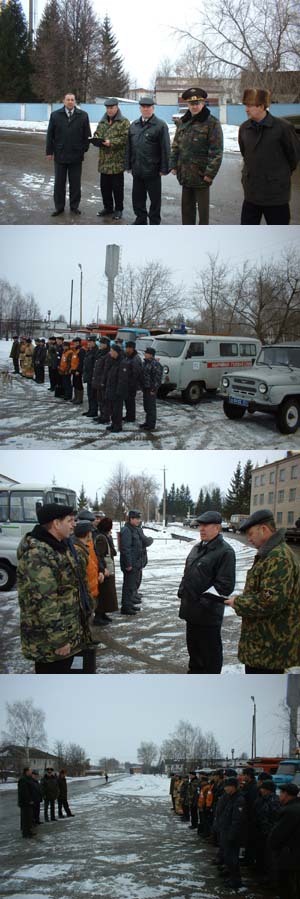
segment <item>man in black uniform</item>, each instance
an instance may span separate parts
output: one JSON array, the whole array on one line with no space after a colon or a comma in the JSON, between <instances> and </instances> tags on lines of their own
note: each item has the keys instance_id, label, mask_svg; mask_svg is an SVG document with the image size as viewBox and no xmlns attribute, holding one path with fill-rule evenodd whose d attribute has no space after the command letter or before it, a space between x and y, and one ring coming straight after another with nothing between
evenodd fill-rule
<instances>
[{"instance_id":1,"label":"man in black uniform","mask_svg":"<svg viewBox=\"0 0 300 899\"><path fill-rule=\"evenodd\" d=\"M63 213L65 205L66 193L66 183L67 175L69 180L70 208L72 213L80 215L79 205L81 197L81 171L84 154L89 148L89 138L91 134L88 115L76 106L75 94L67 93L64 97L62 108L51 113L47 134L46 157L49 161L54 159L55 167L54 200L55 209L51 216L57 216Z\"/></svg>"},{"instance_id":2,"label":"man in black uniform","mask_svg":"<svg viewBox=\"0 0 300 899\"><path fill-rule=\"evenodd\" d=\"M137 586L142 565L143 557L143 545L140 525L141 523L141 512L133 509L128 512L128 519L121 531L120 538L120 566L123 573L122 605L121 613L127 615L135 615L137 610L137 604L136 600Z\"/></svg>"},{"instance_id":3,"label":"man in black uniform","mask_svg":"<svg viewBox=\"0 0 300 899\"><path fill-rule=\"evenodd\" d=\"M194 546L187 558L184 572L178 593L181 603L179 617L186 621L186 640L190 658L188 672L195 674L212 674L221 672L223 659L222 651L221 628L224 611L223 598L233 591L235 580L235 553L229 544L224 541L221 532L222 517L218 511L204 512L197 520L200 525L200 543Z\"/></svg>"},{"instance_id":4,"label":"man in black uniform","mask_svg":"<svg viewBox=\"0 0 300 899\"><path fill-rule=\"evenodd\" d=\"M168 126L164 121L156 117L154 113L154 102L152 97L144 96L140 100L141 117L130 125L128 136L128 142L126 158L126 169L132 172L133 178L132 201L134 211L136 216L135 225L147 225L147 216L149 216L150 225L159 225L161 221L160 213L161 207L161 176L169 173L170 140ZM150 199L150 209L148 214L146 206L147 194Z\"/></svg>"},{"instance_id":5,"label":"man in black uniform","mask_svg":"<svg viewBox=\"0 0 300 899\"><path fill-rule=\"evenodd\" d=\"M142 385L142 361L136 350L136 343L130 340L126 342L125 350L128 372L128 395L125 401L126 414L123 420L127 422L134 422L136 419L136 395L137 391Z\"/></svg>"},{"instance_id":6,"label":"man in black uniform","mask_svg":"<svg viewBox=\"0 0 300 899\"><path fill-rule=\"evenodd\" d=\"M155 349L152 347L147 347L144 353L144 358L142 370L143 398L143 402L145 414L145 422L139 425L140 429L148 431L154 430L156 425L156 397L161 383L163 370L162 366L155 358Z\"/></svg>"},{"instance_id":7,"label":"man in black uniform","mask_svg":"<svg viewBox=\"0 0 300 899\"><path fill-rule=\"evenodd\" d=\"M300 892L300 858L299 854L300 834L300 812L299 789L297 785L291 782L280 786L280 801L282 808L279 820L272 829L270 836L270 847L276 857L276 864L277 868L279 893L280 899L298 899Z\"/></svg>"},{"instance_id":8,"label":"man in black uniform","mask_svg":"<svg viewBox=\"0 0 300 899\"><path fill-rule=\"evenodd\" d=\"M33 825L34 794L34 790L32 782L32 771L30 767L26 767L23 769L23 773L18 782L18 804L20 808L21 820L21 828L22 834L25 838L34 836L34 833L32 829Z\"/></svg>"},{"instance_id":9,"label":"man in black uniform","mask_svg":"<svg viewBox=\"0 0 300 899\"><path fill-rule=\"evenodd\" d=\"M239 789L238 779L235 777L229 777L225 780L224 787L224 791L227 796L227 800L222 807L220 818L220 842L222 859L226 869L224 881L225 885L230 889L238 889L241 885L241 877L239 863L239 851L244 842L246 822L245 800Z\"/></svg>"}]
</instances>

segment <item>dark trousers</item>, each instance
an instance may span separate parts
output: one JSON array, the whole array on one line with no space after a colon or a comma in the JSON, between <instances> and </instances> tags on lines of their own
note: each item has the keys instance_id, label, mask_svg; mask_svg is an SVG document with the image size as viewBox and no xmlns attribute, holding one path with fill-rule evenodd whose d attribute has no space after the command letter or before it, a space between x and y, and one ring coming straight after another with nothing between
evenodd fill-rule
<instances>
[{"instance_id":1,"label":"dark trousers","mask_svg":"<svg viewBox=\"0 0 300 899\"><path fill-rule=\"evenodd\" d=\"M67 658L62 658L56 661L52 662L44 662L35 661L35 674L68 674L70 671L74 657L71 656Z\"/></svg>"},{"instance_id":2,"label":"dark trousers","mask_svg":"<svg viewBox=\"0 0 300 899\"><path fill-rule=\"evenodd\" d=\"M63 817L62 810L63 808L69 818L71 816L71 812L70 808L68 804L67 798L65 799L59 798L58 801L58 811L59 817Z\"/></svg>"},{"instance_id":3,"label":"dark trousers","mask_svg":"<svg viewBox=\"0 0 300 899\"><path fill-rule=\"evenodd\" d=\"M104 208L108 211L113 212L114 206L117 211L123 211L124 205L124 172L114 174L107 174L101 173L100 178L100 186Z\"/></svg>"},{"instance_id":4,"label":"dark trousers","mask_svg":"<svg viewBox=\"0 0 300 899\"><path fill-rule=\"evenodd\" d=\"M134 393L135 394L130 394L126 400L125 401L126 415L126 419L131 422L134 422L136 419L136 394Z\"/></svg>"},{"instance_id":5,"label":"dark trousers","mask_svg":"<svg viewBox=\"0 0 300 899\"><path fill-rule=\"evenodd\" d=\"M150 199L149 219L150 225L159 225L161 221L160 211L161 209L161 177L160 175L149 178L141 178L135 175L133 176L132 199L132 203L138 224L147 225L147 210L146 206L147 194Z\"/></svg>"},{"instance_id":6,"label":"dark trousers","mask_svg":"<svg viewBox=\"0 0 300 899\"><path fill-rule=\"evenodd\" d=\"M263 216L268 225L288 225L290 221L290 211L289 204L285 204L273 206L262 205L262 206L254 204L248 201L244 200L241 215L241 225L259 225Z\"/></svg>"},{"instance_id":7,"label":"dark trousers","mask_svg":"<svg viewBox=\"0 0 300 899\"><path fill-rule=\"evenodd\" d=\"M182 213L182 225L196 225L196 215L198 209L199 223L201 225L207 225L209 222L209 187L201 189L197 189L184 187L182 189L181 207Z\"/></svg>"},{"instance_id":8,"label":"dark trousers","mask_svg":"<svg viewBox=\"0 0 300 899\"><path fill-rule=\"evenodd\" d=\"M190 809L190 813L191 823L192 827L196 828L198 823L198 810L196 805L192 805Z\"/></svg>"},{"instance_id":9,"label":"dark trousers","mask_svg":"<svg viewBox=\"0 0 300 899\"><path fill-rule=\"evenodd\" d=\"M34 367L35 371L36 381L38 383L44 383L45 377L45 371L44 366L40 364L36 364Z\"/></svg>"},{"instance_id":10,"label":"dark trousers","mask_svg":"<svg viewBox=\"0 0 300 899\"><path fill-rule=\"evenodd\" d=\"M139 570L133 568L130 572L125 571L123 574L122 602L122 609L125 610L132 609L136 595L137 587L137 581Z\"/></svg>"},{"instance_id":11,"label":"dark trousers","mask_svg":"<svg viewBox=\"0 0 300 899\"><path fill-rule=\"evenodd\" d=\"M246 665L245 666L245 674L279 674L284 673L284 669L276 669L260 668L256 668Z\"/></svg>"},{"instance_id":12,"label":"dark trousers","mask_svg":"<svg viewBox=\"0 0 300 899\"><path fill-rule=\"evenodd\" d=\"M18 359L13 359L14 370L14 374L15 373L19 374L20 370L19 367L19 363Z\"/></svg>"},{"instance_id":13,"label":"dark trousers","mask_svg":"<svg viewBox=\"0 0 300 899\"><path fill-rule=\"evenodd\" d=\"M72 398L72 388L71 375L69 374L64 374L62 377L62 381L64 394L64 398L67 400L71 400Z\"/></svg>"},{"instance_id":14,"label":"dark trousers","mask_svg":"<svg viewBox=\"0 0 300 899\"><path fill-rule=\"evenodd\" d=\"M300 870L294 871L285 870L279 872L278 879L278 890L280 899L299 899L300 891Z\"/></svg>"},{"instance_id":15,"label":"dark trousers","mask_svg":"<svg viewBox=\"0 0 300 899\"><path fill-rule=\"evenodd\" d=\"M240 848L239 845L230 844L226 843L222 845L223 857L224 863L228 870L230 878L235 885L237 886L241 884L241 878L239 862L239 852ZM222 837L221 842L222 844Z\"/></svg>"},{"instance_id":16,"label":"dark trousers","mask_svg":"<svg viewBox=\"0 0 300 899\"><path fill-rule=\"evenodd\" d=\"M109 421L110 417L110 411L107 406L105 402L105 392L102 387L98 387L97 390L97 403L99 408L100 416L108 421Z\"/></svg>"},{"instance_id":17,"label":"dark trousers","mask_svg":"<svg viewBox=\"0 0 300 899\"><path fill-rule=\"evenodd\" d=\"M122 430L122 418L123 402L123 398L117 397L113 400L112 409L111 424L114 429Z\"/></svg>"},{"instance_id":18,"label":"dark trousers","mask_svg":"<svg viewBox=\"0 0 300 899\"><path fill-rule=\"evenodd\" d=\"M146 426L154 429L156 424L156 394L151 392L149 387L143 390L143 403L145 414L145 418Z\"/></svg>"},{"instance_id":19,"label":"dark trousers","mask_svg":"<svg viewBox=\"0 0 300 899\"><path fill-rule=\"evenodd\" d=\"M40 802L38 801L33 803L33 824L39 824L40 822Z\"/></svg>"},{"instance_id":20,"label":"dark trousers","mask_svg":"<svg viewBox=\"0 0 300 899\"><path fill-rule=\"evenodd\" d=\"M55 799L51 799L45 798L44 801L44 815L45 821L49 820L48 814L49 806L50 804L50 814L51 820L55 820Z\"/></svg>"},{"instance_id":21,"label":"dark trousers","mask_svg":"<svg viewBox=\"0 0 300 899\"><path fill-rule=\"evenodd\" d=\"M92 415L96 417L97 415L98 408L97 395L97 391L92 387L92 383L88 381L87 386L88 406L88 410L91 414Z\"/></svg>"},{"instance_id":22,"label":"dark trousers","mask_svg":"<svg viewBox=\"0 0 300 899\"><path fill-rule=\"evenodd\" d=\"M223 658L221 635L221 630L219 626L208 627L204 627L187 622L186 627L186 637L187 647L190 659L188 672L192 674L216 674L220 673L222 668Z\"/></svg>"},{"instance_id":23,"label":"dark trousers","mask_svg":"<svg viewBox=\"0 0 300 899\"><path fill-rule=\"evenodd\" d=\"M66 164L55 162L54 202L56 210L62 211L64 209L66 200L66 182L68 176L69 186L69 197L71 210L77 209L79 205L81 197L81 177L82 161L74 163Z\"/></svg>"},{"instance_id":24,"label":"dark trousers","mask_svg":"<svg viewBox=\"0 0 300 899\"><path fill-rule=\"evenodd\" d=\"M58 369L48 368L49 374L50 388L54 391L56 384L58 383L57 378L58 373L57 370Z\"/></svg>"},{"instance_id":25,"label":"dark trousers","mask_svg":"<svg viewBox=\"0 0 300 899\"><path fill-rule=\"evenodd\" d=\"M33 819L33 805L29 805L20 807L20 814L21 818L20 823L22 833L24 837L29 835L32 831Z\"/></svg>"}]
</instances>

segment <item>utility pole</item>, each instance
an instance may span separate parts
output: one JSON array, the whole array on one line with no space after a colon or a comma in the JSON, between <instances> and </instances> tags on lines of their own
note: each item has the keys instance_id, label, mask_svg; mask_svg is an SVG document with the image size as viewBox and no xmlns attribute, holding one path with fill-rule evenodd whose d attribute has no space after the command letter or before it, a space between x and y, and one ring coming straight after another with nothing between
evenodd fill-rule
<instances>
[{"instance_id":1,"label":"utility pole","mask_svg":"<svg viewBox=\"0 0 300 899\"><path fill-rule=\"evenodd\" d=\"M251 700L253 701L253 706L252 727L252 739L251 756L252 760L256 758L256 705L254 696L251 696Z\"/></svg>"},{"instance_id":2,"label":"utility pole","mask_svg":"<svg viewBox=\"0 0 300 899\"><path fill-rule=\"evenodd\" d=\"M81 328L83 323L82 320L82 302L83 282L83 275L82 266L79 262L78 266L80 270L80 326Z\"/></svg>"},{"instance_id":3,"label":"utility pole","mask_svg":"<svg viewBox=\"0 0 300 899\"><path fill-rule=\"evenodd\" d=\"M73 285L74 283L72 278L71 282L71 286L70 305L70 317L69 326L71 329L72 323L72 314L73 296Z\"/></svg>"},{"instance_id":4,"label":"utility pole","mask_svg":"<svg viewBox=\"0 0 300 899\"><path fill-rule=\"evenodd\" d=\"M166 498L167 500L166 493L166 469L164 465L163 472L163 525L165 528L166 524Z\"/></svg>"}]
</instances>

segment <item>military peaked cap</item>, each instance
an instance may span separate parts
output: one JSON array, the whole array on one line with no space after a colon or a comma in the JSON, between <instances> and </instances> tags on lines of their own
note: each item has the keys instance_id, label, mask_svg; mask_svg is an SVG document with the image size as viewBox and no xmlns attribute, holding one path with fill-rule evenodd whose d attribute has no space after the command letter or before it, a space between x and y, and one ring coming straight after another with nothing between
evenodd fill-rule
<instances>
[{"instance_id":1,"label":"military peaked cap","mask_svg":"<svg viewBox=\"0 0 300 899\"><path fill-rule=\"evenodd\" d=\"M230 776L225 779L224 786L233 786L238 787L239 785L239 783L237 777Z\"/></svg>"},{"instance_id":2,"label":"military peaked cap","mask_svg":"<svg viewBox=\"0 0 300 899\"><path fill-rule=\"evenodd\" d=\"M272 512L267 509L262 509L264 510L259 510L255 512L245 521L241 524L240 528L240 532L245 532L253 526L260 524L267 523L272 523L274 526L274 517Z\"/></svg>"},{"instance_id":3,"label":"military peaked cap","mask_svg":"<svg viewBox=\"0 0 300 899\"><path fill-rule=\"evenodd\" d=\"M200 523L207 524L221 524L222 521L222 517L220 513L212 510L213 511L208 511L197 517L196 521L200 524Z\"/></svg>"},{"instance_id":4,"label":"military peaked cap","mask_svg":"<svg viewBox=\"0 0 300 899\"><path fill-rule=\"evenodd\" d=\"M263 780L260 784L260 789L264 789L270 792L271 793L275 793L276 791L276 786L273 780L271 779L265 779L267 780Z\"/></svg>"},{"instance_id":5,"label":"military peaked cap","mask_svg":"<svg viewBox=\"0 0 300 899\"><path fill-rule=\"evenodd\" d=\"M103 344L107 346L110 346L110 340L109 338L104 336L100 336L100 344Z\"/></svg>"},{"instance_id":6,"label":"military peaked cap","mask_svg":"<svg viewBox=\"0 0 300 899\"><path fill-rule=\"evenodd\" d=\"M206 91L198 87L193 87L186 90L182 93L182 99L187 101L191 103L195 103L202 102L207 99L208 95Z\"/></svg>"},{"instance_id":7,"label":"military peaked cap","mask_svg":"<svg viewBox=\"0 0 300 899\"><path fill-rule=\"evenodd\" d=\"M154 358L155 354L155 349L152 347L147 347L144 352L149 354L153 356Z\"/></svg>"},{"instance_id":8,"label":"military peaked cap","mask_svg":"<svg viewBox=\"0 0 300 899\"><path fill-rule=\"evenodd\" d=\"M285 792L289 795L294 797L298 796L299 791L299 787L295 783L289 782L285 784L282 784L279 788L280 792Z\"/></svg>"},{"instance_id":9,"label":"military peaked cap","mask_svg":"<svg viewBox=\"0 0 300 899\"><path fill-rule=\"evenodd\" d=\"M133 509L128 512L128 518L142 518L141 512L139 510Z\"/></svg>"},{"instance_id":10,"label":"military peaked cap","mask_svg":"<svg viewBox=\"0 0 300 899\"><path fill-rule=\"evenodd\" d=\"M38 520L41 525L52 522L56 519L62 519L70 515L74 515L74 511L73 507L66 505L62 505L58 503L48 503L38 507L37 512L37 516Z\"/></svg>"},{"instance_id":11,"label":"military peaked cap","mask_svg":"<svg viewBox=\"0 0 300 899\"><path fill-rule=\"evenodd\" d=\"M89 522L93 522L95 519L95 514L86 509L81 509L77 515L77 519L82 521Z\"/></svg>"},{"instance_id":12,"label":"military peaked cap","mask_svg":"<svg viewBox=\"0 0 300 899\"><path fill-rule=\"evenodd\" d=\"M126 341L126 347L132 348L134 349L136 348L136 344L135 341L131 340L127 340L129 341Z\"/></svg>"},{"instance_id":13,"label":"military peaked cap","mask_svg":"<svg viewBox=\"0 0 300 899\"><path fill-rule=\"evenodd\" d=\"M80 520L76 524L74 529L74 533L76 537L80 538L85 536L89 533L91 532L92 527L92 523L93 522Z\"/></svg>"}]
</instances>

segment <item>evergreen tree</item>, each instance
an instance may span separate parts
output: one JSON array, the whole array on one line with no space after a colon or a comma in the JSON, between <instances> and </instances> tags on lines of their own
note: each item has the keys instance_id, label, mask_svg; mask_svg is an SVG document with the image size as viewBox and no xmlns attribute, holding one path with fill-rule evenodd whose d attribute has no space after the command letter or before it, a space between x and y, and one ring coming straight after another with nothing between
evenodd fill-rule
<instances>
[{"instance_id":1,"label":"evergreen tree","mask_svg":"<svg viewBox=\"0 0 300 899\"><path fill-rule=\"evenodd\" d=\"M49 0L45 7L37 30L35 47L33 53L34 73L31 81L37 95L42 101L50 103L61 99L67 88L67 74L65 70L65 37L59 4L58 0ZM72 84L69 89L72 90Z\"/></svg>"},{"instance_id":2,"label":"evergreen tree","mask_svg":"<svg viewBox=\"0 0 300 899\"><path fill-rule=\"evenodd\" d=\"M97 70L97 74L94 83L94 90L96 95L101 96L110 96L114 95L118 97L126 96L129 88L129 78L124 69L123 60L118 50L118 42L113 33L111 23L109 18L106 14L101 29L101 35L99 51L99 64Z\"/></svg>"},{"instance_id":3,"label":"evergreen tree","mask_svg":"<svg viewBox=\"0 0 300 899\"><path fill-rule=\"evenodd\" d=\"M241 503L241 513L250 514L251 489L252 481L253 462L249 459L246 463L243 470L243 495Z\"/></svg>"},{"instance_id":4,"label":"evergreen tree","mask_svg":"<svg viewBox=\"0 0 300 899\"><path fill-rule=\"evenodd\" d=\"M221 492L219 487L215 487L212 491L211 496L211 508L212 510L220 512L221 515L222 514L223 506L223 504Z\"/></svg>"},{"instance_id":5,"label":"evergreen tree","mask_svg":"<svg viewBox=\"0 0 300 899\"><path fill-rule=\"evenodd\" d=\"M32 66L30 56L30 42L26 20L20 3L16 0L11 0L6 6L0 10L0 98L1 102L20 102L33 99L30 83L30 78L32 71Z\"/></svg>"},{"instance_id":6,"label":"evergreen tree","mask_svg":"<svg viewBox=\"0 0 300 899\"><path fill-rule=\"evenodd\" d=\"M78 499L78 509L80 510L84 508L87 508L90 504L90 500L85 493L84 485L82 484Z\"/></svg>"},{"instance_id":7,"label":"evergreen tree","mask_svg":"<svg viewBox=\"0 0 300 899\"><path fill-rule=\"evenodd\" d=\"M204 497L203 488L201 488L199 494L197 502L195 506L195 515L199 516L200 515L201 515L203 511Z\"/></svg>"},{"instance_id":8,"label":"evergreen tree","mask_svg":"<svg viewBox=\"0 0 300 899\"><path fill-rule=\"evenodd\" d=\"M229 488L225 497L224 504L224 513L229 518L233 514L242 512L241 507L243 500L243 475L242 473L241 462L239 461L231 479Z\"/></svg>"},{"instance_id":9,"label":"evergreen tree","mask_svg":"<svg viewBox=\"0 0 300 899\"><path fill-rule=\"evenodd\" d=\"M95 499L93 504L92 506L92 510L95 512L99 512L100 510L100 506L98 498L98 494L96 493Z\"/></svg>"}]
</instances>

